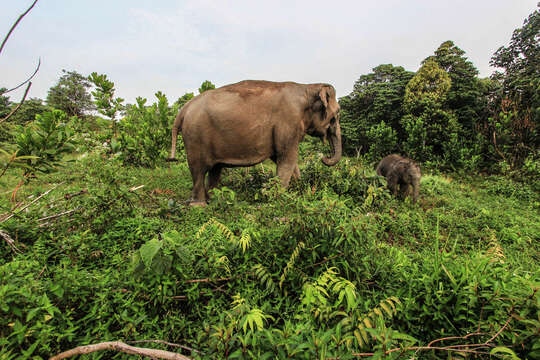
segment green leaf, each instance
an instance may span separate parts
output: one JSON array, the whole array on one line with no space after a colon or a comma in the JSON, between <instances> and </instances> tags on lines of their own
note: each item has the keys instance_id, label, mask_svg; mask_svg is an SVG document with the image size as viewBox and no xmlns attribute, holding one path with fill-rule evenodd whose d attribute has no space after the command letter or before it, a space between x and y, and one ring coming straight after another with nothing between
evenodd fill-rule
<instances>
[{"instance_id":1,"label":"green leaf","mask_svg":"<svg viewBox=\"0 0 540 360\"><path fill-rule=\"evenodd\" d=\"M139 251L140 251L141 258L146 268L150 268L152 263L152 261L155 256L161 248L162 244L163 243L156 238L153 238L153 239L149 241L142 246L141 247Z\"/></svg>"},{"instance_id":2,"label":"green leaf","mask_svg":"<svg viewBox=\"0 0 540 360\"><path fill-rule=\"evenodd\" d=\"M501 346L493 348L490 352L490 355L499 354L497 353L507 354L511 357L508 357L513 360L520 360L520 358L510 349L506 347L502 347Z\"/></svg>"}]
</instances>

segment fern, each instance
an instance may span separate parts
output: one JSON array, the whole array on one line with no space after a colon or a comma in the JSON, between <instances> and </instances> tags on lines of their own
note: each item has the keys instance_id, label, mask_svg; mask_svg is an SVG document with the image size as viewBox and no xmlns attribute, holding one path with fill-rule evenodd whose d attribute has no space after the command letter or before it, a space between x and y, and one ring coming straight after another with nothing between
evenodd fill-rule
<instances>
[{"instance_id":1,"label":"fern","mask_svg":"<svg viewBox=\"0 0 540 360\"><path fill-rule=\"evenodd\" d=\"M349 316L341 308L344 299L346 300L347 310L351 312L357 305L356 299L357 295L355 286L348 280L338 276L339 273L335 267L331 267L321 274L317 280L311 283L307 283L304 288L302 303L311 314L318 320L323 321L334 318L337 316ZM333 303L329 301L337 296L337 300Z\"/></svg>"},{"instance_id":2,"label":"fern","mask_svg":"<svg viewBox=\"0 0 540 360\"><path fill-rule=\"evenodd\" d=\"M241 236L237 238L231 230L227 226L213 218L212 218L203 224L196 234L196 238L199 239L207 228L212 225L230 242L242 248L243 254L251 245L251 237L248 231L246 230L243 231Z\"/></svg>"},{"instance_id":3,"label":"fern","mask_svg":"<svg viewBox=\"0 0 540 360\"><path fill-rule=\"evenodd\" d=\"M370 342L370 338L366 329L373 329L378 321L383 321L388 318L391 318L397 314L398 309L396 305L401 305L401 301L396 297L393 296L381 301L378 306L370 310L367 316L361 317L356 328L353 333L360 347L367 346Z\"/></svg>"},{"instance_id":4,"label":"fern","mask_svg":"<svg viewBox=\"0 0 540 360\"><path fill-rule=\"evenodd\" d=\"M279 284L280 290L282 287L282 285L288 274L293 267L296 261L300 254L300 251L305 247L305 243L303 242L299 242L298 244L291 255L289 260L286 265L281 276Z\"/></svg>"},{"instance_id":5,"label":"fern","mask_svg":"<svg viewBox=\"0 0 540 360\"><path fill-rule=\"evenodd\" d=\"M260 264L256 264L258 265L253 266L252 270L254 271L254 274L261 284L265 285L267 290L273 292L276 290L276 286L274 280L273 282L272 276L264 266Z\"/></svg>"},{"instance_id":6,"label":"fern","mask_svg":"<svg viewBox=\"0 0 540 360\"><path fill-rule=\"evenodd\" d=\"M503 249L498 241L494 230L488 229L489 233L489 247L486 252L486 256L490 258L490 262L495 262L497 261L501 263L505 263L504 262L505 255Z\"/></svg>"},{"instance_id":7,"label":"fern","mask_svg":"<svg viewBox=\"0 0 540 360\"><path fill-rule=\"evenodd\" d=\"M238 241L238 245L241 246L243 254L244 252L245 254L246 249L250 247L251 245L251 237L248 231L243 231L241 236Z\"/></svg>"}]
</instances>

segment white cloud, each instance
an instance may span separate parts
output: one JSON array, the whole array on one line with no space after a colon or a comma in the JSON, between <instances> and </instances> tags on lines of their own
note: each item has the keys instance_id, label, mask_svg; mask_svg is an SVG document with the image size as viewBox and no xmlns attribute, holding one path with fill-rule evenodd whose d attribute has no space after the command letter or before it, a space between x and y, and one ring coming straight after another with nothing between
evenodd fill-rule
<instances>
[{"instance_id":1,"label":"white cloud","mask_svg":"<svg viewBox=\"0 0 540 360\"><path fill-rule=\"evenodd\" d=\"M40 11L47 10L47 2L20 28L9 52L0 56L0 80L13 84L32 70L38 55L43 56L43 65L32 92L34 96L45 97L47 89L58 79L62 68L87 74L93 71L105 73L116 83L119 95L133 103L136 96L151 98L156 90L164 91L172 101L187 91L196 91L202 81L209 80L219 86L249 78L306 82L328 82L334 84L340 96L348 94L357 78L381 63L391 63L413 70L444 41L452 40L463 49L484 77L490 74L489 59L498 47L508 43L513 30L521 25L525 17L536 8L536 0L509 2L505 0L483 1L378 1L287 1L277 0L272 2L200 0L196 2L160 1L150 7L147 2L132 1L116 2L107 8L111 14L107 17L84 2L78 2L62 13L52 11L40 20ZM74 17L73 11L89 11L85 16Z\"/></svg>"}]
</instances>

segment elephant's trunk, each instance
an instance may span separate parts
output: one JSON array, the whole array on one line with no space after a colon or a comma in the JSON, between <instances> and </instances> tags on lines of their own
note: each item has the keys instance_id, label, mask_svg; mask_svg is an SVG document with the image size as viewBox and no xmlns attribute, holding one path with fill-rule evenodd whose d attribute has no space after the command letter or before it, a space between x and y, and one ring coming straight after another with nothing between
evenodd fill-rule
<instances>
[{"instance_id":1,"label":"elephant's trunk","mask_svg":"<svg viewBox=\"0 0 540 360\"><path fill-rule=\"evenodd\" d=\"M335 128L330 127L328 132L330 133L328 137L332 151L333 155L330 157L324 157L321 159L324 164L328 166L334 166L340 161L342 154L341 132L339 122L336 122Z\"/></svg>"}]
</instances>

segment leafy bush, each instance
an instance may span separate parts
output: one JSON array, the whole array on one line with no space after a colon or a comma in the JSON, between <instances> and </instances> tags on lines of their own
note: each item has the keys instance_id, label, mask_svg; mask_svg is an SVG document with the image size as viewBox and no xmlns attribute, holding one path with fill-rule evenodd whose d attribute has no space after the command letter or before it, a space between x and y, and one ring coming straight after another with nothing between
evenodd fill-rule
<instances>
[{"instance_id":1,"label":"leafy bush","mask_svg":"<svg viewBox=\"0 0 540 360\"><path fill-rule=\"evenodd\" d=\"M110 146L113 153L117 153L122 162L127 165L153 167L161 161L165 159L170 148L171 140L171 135L170 130L177 112L175 107L169 107L167 97L162 93L157 91L156 95L158 102L146 107L146 99L141 98L137 98L137 104L127 108L127 112L126 117L122 119L118 125L119 133L118 137L110 139Z\"/></svg>"},{"instance_id":2,"label":"leafy bush","mask_svg":"<svg viewBox=\"0 0 540 360\"><path fill-rule=\"evenodd\" d=\"M74 150L73 131L67 123L67 117L65 113L57 109L36 115L35 121L29 126L24 127L19 126L17 135L15 140L16 144L16 153L17 157L28 157L18 164L25 169L25 177L40 171L46 173L54 170L62 163L64 154L70 153Z\"/></svg>"}]
</instances>

